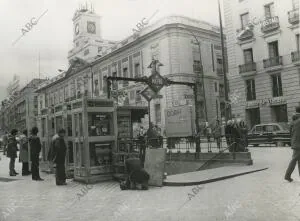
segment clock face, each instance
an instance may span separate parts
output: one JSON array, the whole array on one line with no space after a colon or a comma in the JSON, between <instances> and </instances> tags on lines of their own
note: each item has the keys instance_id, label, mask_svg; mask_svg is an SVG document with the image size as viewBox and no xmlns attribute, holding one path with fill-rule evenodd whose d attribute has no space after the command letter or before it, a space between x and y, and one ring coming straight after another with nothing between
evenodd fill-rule
<instances>
[{"instance_id":1,"label":"clock face","mask_svg":"<svg viewBox=\"0 0 300 221\"><path fill-rule=\"evenodd\" d=\"M79 33L79 24L76 24L75 29L75 34L78 35Z\"/></svg>"},{"instance_id":2,"label":"clock face","mask_svg":"<svg viewBox=\"0 0 300 221\"><path fill-rule=\"evenodd\" d=\"M95 22L87 22L87 29L88 33L96 34L95 33L96 29Z\"/></svg>"}]
</instances>

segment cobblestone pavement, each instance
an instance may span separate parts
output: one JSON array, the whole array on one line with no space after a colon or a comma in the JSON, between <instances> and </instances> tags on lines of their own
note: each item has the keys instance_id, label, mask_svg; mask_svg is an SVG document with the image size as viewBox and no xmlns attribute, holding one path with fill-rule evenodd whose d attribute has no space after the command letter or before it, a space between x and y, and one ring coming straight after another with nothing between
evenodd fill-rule
<instances>
[{"instance_id":1,"label":"cobblestone pavement","mask_svg":"<svg viewBox=\"0 0 300 221\"><path fill-rule=\"evenodd\" d=\"M52 221L56 220L69 221L73 220L106 221L151 221L155 220L162 221L223 221L227 220L238 221L264 221L268 220L277 221L293 221L300 220L300 180L297 168L293 175L295 182L289 183L283 180L284 173L291 155L291 148L251 148L254 164L259 164L269 168L269 170L204 185L200 188L191 186L187 187L153 187L148 191L121 191L118 184L114 182L108 182L85 186L68 180L68 186L56 187L53 175L42 174L45 182L34 182L28 177L16 176L17 181L7 182L0 182L0 221ZM7 173L8 159L3 155L0 164L0 177L9 178ZM21 164L17 163L17 171L20 171Z\"/></svg>"}]
</instances>

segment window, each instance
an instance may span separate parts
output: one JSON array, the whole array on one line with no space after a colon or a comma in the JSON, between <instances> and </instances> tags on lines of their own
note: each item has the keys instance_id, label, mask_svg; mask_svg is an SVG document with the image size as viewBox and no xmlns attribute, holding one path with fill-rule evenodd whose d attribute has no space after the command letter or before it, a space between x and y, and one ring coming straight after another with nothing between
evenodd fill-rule
<instances>
[{"instance_id":1,"label":"window","mask_svg":"<svg viewBox=\"0 0 300 221\"><path fill-rule=\"evenodd\" d=\"M283 96L282 88L282 84L281 75L273 75L272 78L272 83L273 97L276 97Z\"/></svg>"},{"instance_id":2,"label":"window","mask_svg":"<svg viewBox=\"0 0 300 221\"><path fill-rule=\"evenodd\" d=\"M89 136L109 136L113 135L113 122L112 113L88 113L88 130Z\"/></svg>"},{"instance_id":3,"label":"window","mask_svg":"<svg viewBox=\"0 0 300 221\"><path fill-rule=\"evenodd\" d=\"M245 14L240 15L241 21L241 28L244 29L245 29L249 22L249 13L245 13Z\"/></svg>"},{"instance_id":4,"label":"window","mask_svg":"<svg viewBox=\"0 0 300 221\"><path fill-rule=\"evenodd\" d=\"M140 65L141 64L137 63L134 65L134 69L135 77L140 77Z\"/></svg>"},{"instance_id":5,"label":"window","mask_svg":"<svg viewBox=\"0 0 300 221\"><path fill-rule=\"evenodd\" d=\"M89 53L89 49L86 49L84 52L84 56L88 55Z\"/></svg>"},{"instance_id":6,"label":"window","mask_svg":"<svg viewBox=\"0 0 300 221\"><path fill-rule=\"evenodd\" d=\"M193 67L194 72L197 72L201 71L201 65L200 60L194 60Z\"/></svg>"},{"instance_id":7,"label":"window","mask_svg":"<svg viewBox=\"0 0 300 221\"><path fill-rule=\"evenodd\" d=\"M269 3L271 4L268 4L264 6L265 16L266 18L270 18L274 16L274 3Z\"/></svg>"},{"instance_id":8,"label":"window","mask_svg":"<svg viewBox=\"0 0 300 221\"><path fill-rule=\"evenodd\" d=\"M270 58L278 57L279 56L278 45L278 41L276 41L268 43L269 55Z\"/></svg>"},{"instance_id":9,"label":"window","mask_svg":"<svg viewBox=\"0 0 300 221\"><path fill-rule=\"evenodd\" d=\"M299 0L292 0L293 8L294 9L299 9Z\"/></svg>"},{"instance_id":10,"label":"window","mask_svg":"<svg viewBox=\"0 0 300 221\"><path fill-rule=\"evenodd\" d=\"M220 96L224 96L225 92L224 91L224 85L223 84L219 84L219 90Z\"/></svg>"},{"instance_id":11,"label":"window","mask_svg":"<svg viewBox=\"0 0 300 221\"><path fill-rule=\"evenodd\" d=\"M123 68L123 77L126 77L127 79L128 75L128 68ZM129 82L127 81L123 81L123 86L125 86L123 87L128 86Z\"/></svg>"},{"instance_id":12,"label":"window","mask_svg":"<svg viewBox=\"0 0 300 221\"><path fill-rule=\"evenodd\" d=\"M216 81L214 85L215 87L215 92L218 92L218 85Z\"/></svg>"},{"instance_id":13,"label":"window","mask_svg":"<svg viewBox=\"0 0 300 221\"><path fill-rule=\"evenodd\" d=\"M256 126L255 128L255 132L258 133L262 133L263 131L263 126Z\"/></svg>"},{"instance_id":14,"label":"window","mask_svg":"<svg viewBox=\"0 0 300 221\"><path fill-rule=\"evenodd\" d=\"M155 104L155 116L156 124L161 123L161 109L160 104Z\"/></svg>"},{"instance_id":15,"label":"window","mask_svg":"<svg viewBox=\"0 0 300 221\"><path fill-rule=\"evenodd\" d=\"M246 89L247 97L247 101L256 100L255 84L255 80L253 79L248 79L250 80L246 80Z\"/></svg>"},{"instance_id":16,"label":"window","mask_svg":"<svg viewBox=\"0 0 300 221\"><path fill-rule=\"evenodd\" d=\"M244 53L244 60L245 64L253 63L253 53L252 48L248 49L247 49L243 51Z\"/></svg>"}]
</instances>

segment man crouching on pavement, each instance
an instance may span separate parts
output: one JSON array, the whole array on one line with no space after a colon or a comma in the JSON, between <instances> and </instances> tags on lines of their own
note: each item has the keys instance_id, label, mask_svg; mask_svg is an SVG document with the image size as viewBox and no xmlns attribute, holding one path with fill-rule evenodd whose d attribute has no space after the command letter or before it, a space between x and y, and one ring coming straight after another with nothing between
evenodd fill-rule
<instances>
[{"instance_id":1,"label":"man crouching on pavement","mask_svg":"<svg viewBox=\"0 0 300 221\"><path fill-rule=\"evenodd\" d=\"M125 181L121 182L120 187L122 190L131 189L137 189L137 184L140 184L142 190L148 190L148 182L150 177L148 173L142 168L141 160L138 158L128 158L125 163L126 164L126 168L128 175L127 179Z\"/></svg>"}]
</instances>

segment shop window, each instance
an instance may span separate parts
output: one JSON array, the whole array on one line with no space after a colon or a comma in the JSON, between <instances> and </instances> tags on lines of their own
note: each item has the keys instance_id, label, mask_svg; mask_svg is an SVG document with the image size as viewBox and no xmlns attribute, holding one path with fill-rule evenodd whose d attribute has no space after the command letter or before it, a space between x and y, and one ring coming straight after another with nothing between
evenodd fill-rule
<instances>
[{"instance_id":1,"label":"shop window","mask_svg":"<svg viewBox=\"0 0 300 221\"><path fill-rule=\"evenodd\" d=\"M250 80L246 80L246 89L247 97L247 101L256 100L255 84L255 80L253 79L248 79Z\"/></svg>"},{"instance_id":2,"label":"shop window","mask_svg":"<svg viewBox=\"0 0 300 221\"><path fill-rule=\"evenodd\" d=\"M273 97L276 97L283 96L282 85L281 75L273 75L272 78L272 87Z\"/></svg>"},{"instance_id":3,"label":"shop window","mask_svg":"<svg viewBox=\"0 0 300 221\"><path fill-rule=\"evenodd\" d=\"M112 113L88 113L88 130L89 136L109 136L113 135L113 122Z\"/></svg>"}]
</instances>

